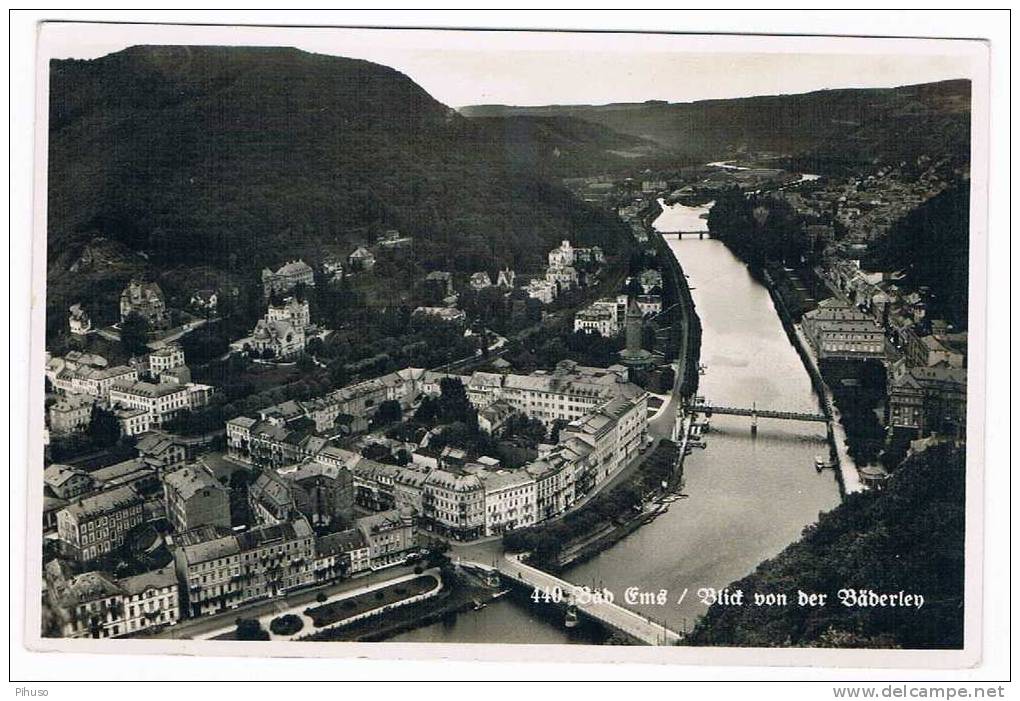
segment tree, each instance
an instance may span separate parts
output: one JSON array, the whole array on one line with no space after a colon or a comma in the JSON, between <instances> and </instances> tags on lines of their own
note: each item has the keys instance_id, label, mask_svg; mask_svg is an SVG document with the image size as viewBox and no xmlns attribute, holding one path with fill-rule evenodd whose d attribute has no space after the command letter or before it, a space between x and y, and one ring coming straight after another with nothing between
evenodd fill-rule
<instances>
[{"instance_id":1,"label":"tree","mask_svg":"<svg viewBox=\"0 0 1020 701\"><path fill-rule=\"evenodd\" d=\"M395 400L385 400L379 404L372 422L376 426L383 426L398 422L402 419L402 409L400 403Z\"/></svg>"},{"instance_id":2,"label":"tree","mask_svg":"<svg viewBox=\"0 0 1020 701\"><path fill-rule=\"evenodd\" d=\"M130 356L142 355L148 351L146 343L149 330L149 323L147 319L135 312L130 312L121 324L120 337L121 347L126 354Z\"/></svg>"},{"instance_id":3,"label":"tree","mask_svg":"<svg viewBox=\"0 0 1020 701\"><path fill-rule=\"evenodd\" d=\"M236 623L235 638L240 641L268 641L270 637L269 633L263 629L258 619L251 619L237 618Z\"/></svg>"},{"instance_id":4,"label":"tree","mask_svg":"<svg viewBox=\"0 0 1020 701\"><path fill-rule=\"evenodd\" d=\"M553 443L558 443L561 430L569 424L568 420L559 418L554 420L549 432L549 440Z\"/></svg>"},{"instance_id":5,"label":"tree","mask_svg":"<svg viewBox=\"0 0 1020 701\"><path fill-rule=\"evenodd\" d=\"M438 416L438 402L434 397L425 396L421 401L413 417L415 422L424 425L432 425L436 420Z\"/></svg>"},{"instance_id":6,"label":"tree","mask_svg":"<svg viewBox=\"0 0 1020 701\"><path fill-rule=\"evenodd\" d=\"M103 447L110 447L117 443L121 435L121 429L117 417L110 411L96 404L92 409L88 431L90 437L96 446Z\"/></svg>"},{"instance_id":7,"label":"tree","mask_svg":"<svg viewBox=\"0 0 1020 701\"><path fill-rule=\"evenodd\" d=\"M522 413L515 413L507 419L504 434L507 437L518 437L523 438L533 443L537 443L546 439L546 430L544 424L536 418L530 417Z\"/></svg>"},{"instance_id":8,"label":"tree","mask_svg":"<svg viewBox=\"0 0 1020 701\"><path fill-rule=\"evenodd\" d=\"M442 379L440 383L441 394L438 401L438 415L440 420L445 422L468 421L471 408L463 382L456 378L447 377Z\"/></svg>"}]
</instances>

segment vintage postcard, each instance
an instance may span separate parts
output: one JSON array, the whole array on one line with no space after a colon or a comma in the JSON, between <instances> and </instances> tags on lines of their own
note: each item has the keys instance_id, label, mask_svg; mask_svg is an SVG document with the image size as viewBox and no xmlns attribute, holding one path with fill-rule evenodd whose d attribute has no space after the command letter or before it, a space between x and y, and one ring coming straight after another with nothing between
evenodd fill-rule
<instances>
[{"instance_id":1,"label":"vintage postcard","mask_svg":"<svg viewBox=\"0 0 1020 701\"><path fill-rule=\"evenodd\" d=\"M33 650L311 656L425 657L935 667L968 667L980 658L985 266L988 114L988 44L965 40L53 23L39 29L30 485L27 638Z\"/></svg>"}]
</instances>

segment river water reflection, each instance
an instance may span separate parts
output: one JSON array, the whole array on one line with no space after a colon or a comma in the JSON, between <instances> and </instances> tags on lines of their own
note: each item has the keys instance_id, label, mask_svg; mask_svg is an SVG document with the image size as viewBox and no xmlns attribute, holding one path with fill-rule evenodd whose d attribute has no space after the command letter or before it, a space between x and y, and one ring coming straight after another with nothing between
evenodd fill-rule
<instances>
[{"instance_id":1,"label":"river water reflection","mask_svg":"<svg viewBox=\"0 0 1020 701\"><path fill-rule=\"evenodd\" d=\"M801 530L839 502L838 488L832 471L815 472L814 457L827 451L824 425L760 419L757 435L752 435L748 417L714 416L704 450L696 449L685 461L685 499L672 503L668 512L599 555L565 573L565 578L579 585L605 586L621 598L628 586L647 591L669 590L669 605L634 605L637 609L675 629L689 628L706 609L695 594L699 587L721 588L740 578L798 538ZM797 353L786 336L767 290L749 274L748 269L718 240L674 237L669 243L688 276L703 329L701 360L707 367L698 392L714 404L808 411L817 411L817 398ZM438 624L400 635L393 640L423 642L574 642L566 632L528 614L519 603L503 600L478 612L465 614L452 623ZM691 231L708 207L671 206L654 222L661 231ZM685 588L688 592L682 604L676 603Z\"/></svg>"}]
</instances>

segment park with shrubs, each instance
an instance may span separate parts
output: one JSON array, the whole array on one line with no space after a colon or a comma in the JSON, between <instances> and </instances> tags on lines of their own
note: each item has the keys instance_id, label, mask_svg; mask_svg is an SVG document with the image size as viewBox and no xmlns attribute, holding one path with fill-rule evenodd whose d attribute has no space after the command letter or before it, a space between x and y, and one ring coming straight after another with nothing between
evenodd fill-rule
<instances>
[{"instance_id":1,"label":"park with shrubs","mask_svg":"<svg viewBox=\"0 0 1020 701\"><path fill-rule=\"evenodd\" d=\"M431 574L425 574L409 580L399 582L353 596L306 609L303 613L310 617L317 628L328 626L364 613L400 602L432 590L439 582L438 578Z\"/></svg>"}]
</instances>

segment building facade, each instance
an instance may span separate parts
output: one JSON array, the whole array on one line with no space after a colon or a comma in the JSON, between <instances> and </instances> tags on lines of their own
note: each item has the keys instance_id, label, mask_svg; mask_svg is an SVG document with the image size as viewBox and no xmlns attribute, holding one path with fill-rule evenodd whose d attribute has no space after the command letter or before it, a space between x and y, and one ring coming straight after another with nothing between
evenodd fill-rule
<instances>
[{"instance_id":1,"label":"building facade","mask_svg":"<svg viewBox=\"0 0 1020 701\"><path fill-rule=\"evenodd\" d=\"M63 551L69 557L79 562L89 562L109 553L123 544L127 533L134 527L144 522L143 501L134 490L127 486L123 486L93 495L71 504L57 513L57 528Z\"/></svg>"},{"instance_id":2,"label":"building facade","mask_svg":"<svg viewBox=\"0 0 1020 701\"><path fill-rule=\"evenodd\" d=\"M231 524L229 497L228 490L200 465L190 465L165 475L163 479L164 499L167 519L175 532L182 532L198 526L208 525L229 528Z\"/></svg>"}]
</instances>

